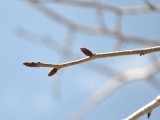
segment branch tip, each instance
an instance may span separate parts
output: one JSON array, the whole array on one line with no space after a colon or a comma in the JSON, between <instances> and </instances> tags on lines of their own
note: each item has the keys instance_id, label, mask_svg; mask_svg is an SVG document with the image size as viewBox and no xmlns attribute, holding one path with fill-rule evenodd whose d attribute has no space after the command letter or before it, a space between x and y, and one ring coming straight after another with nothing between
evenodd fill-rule
<instances>
[{"instance_id":1,"label":"branch tip","mask_svg":"<svg viewBox=\"0 0 160 120\"><path fill-rule=\"evenodd\" d=\"M37 67L38 62L25 62L22 64L28 67Z\"/></svg>"}]
</instances>

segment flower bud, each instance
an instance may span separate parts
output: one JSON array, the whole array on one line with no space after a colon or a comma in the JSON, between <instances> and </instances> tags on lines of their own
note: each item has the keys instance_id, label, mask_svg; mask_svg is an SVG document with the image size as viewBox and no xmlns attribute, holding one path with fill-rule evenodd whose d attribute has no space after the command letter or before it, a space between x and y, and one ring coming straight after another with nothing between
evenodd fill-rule
<instances>
[{"instance_id":1,"label":"flower bud","mask_svg":"<svg viewBox=\"0 0 160 120\"><path fill-rule=\"evenodd\" d=\"M55 68L51 69L51 70L48 74L48 76L51 76L57 73L58 69L56 68Z\"/></svg>"},{"instance_id":2,"label":"flower bud","mask_svg":"<svg viewBox=\"0 0 160 120\"><path fill-rule=\"evenodd\" d=\"M87 56L93 56L93 53L89 50L86 48L80 48L81 51Z\"/></svg>"}]
</instances>

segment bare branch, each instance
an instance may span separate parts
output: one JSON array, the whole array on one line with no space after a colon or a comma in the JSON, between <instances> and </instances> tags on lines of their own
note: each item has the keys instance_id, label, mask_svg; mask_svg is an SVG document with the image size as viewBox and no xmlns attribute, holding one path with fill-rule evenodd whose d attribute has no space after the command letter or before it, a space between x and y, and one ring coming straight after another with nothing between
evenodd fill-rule
<instances>
[{"instance_id":1,"label":"bare branch","mask_svg":"<svg viewBox=\"0 0 160 120\"><path fill-rule=\"evenodd\" d=\"M64 55L66 52L70 54L69 57L74 58L80 58L80 56L78 54L74 53L74 51L67 48L69 46L65 44L69 44L68 43L68 40L66 40L67 43L64 44L67 46L63 46L58 42L50 37L46 37L46 35L42 35L36 34L27 30L28 29L22 28L19 30L18 30L18 34L16 35L20 35L19 36L24 38L28 40L27 41L34 43L36 45L41 44L39 43L43 43L43 45L54 52L63 51L64 51L63 47L65 47L65 53L62 53L63 56L61 57L66 57ZM106 75L109 76L113 76L118 73L119 73L118 71L112 68L100 63L95 62L93 63L93 62L91 63L86 66L87 65L83 65L81 66L92 71L106 76ZM73 35L69 35L65 38L67 39L69 38L72 39L73 37ZM68 31L68 34L74 34L70 31ZM61 61L62 61L63 58L61 58L60 62ZM22 33L19 32L20 30ZM69 43L71 42L70 40Z\"/></svg>"},{"instance_id":2,"label":"bare branch","mask_svg":"<svg viewBox=\"0 0 160 120\"><path fill-rule=\"evenodd\" d=\"M103 10L104 10L116 13L131 14L136 14L134 13L138 14L142 13L155 12L160 12L160 5L158 5L154 6L154 9L151 9L151 8L148 4L143 6L134 6L122 7L120 8L112 6L107 4L103 4L99 2L91 1L70 0L44 0L46 1L42 0L38 0L40 4L40 2L42 3L47 2L59 3L69 5L73 5L85 7L95 8L99 8L99 7Z\"/></svg>"},{"instance_id":3,"label":"bare branch","mask_svg":"<svg viewBox=\"0 0 160 120\"><path fill-rule=\"evenodd\" d=\"M73 61L60 64L49 64L38 62L28 62L22 63L25 65L31 67L50 67L54 68L59 69L70 66L79 64L95 59L109 57L120 56L127 55L131 55L138 54L142 55L154 52L159 52L160 50L160 46L155 47L141 49L129 50L122 51L110 52L104 53L94 54L91 56L81 59Z\"/></svg>"},{"instance_id":4,"label":"bare branch","mask_svg":"<svg viewBox=\"0 0 160 120\"><path fill-rule=\"evenodd\" d=\"M145 114L150 113L151 113L151 111L160 105L160 95L158 96L156 96L158 97L143 107L138 110L134 113L130 115L130 116L123 120L135 120Z\"/></svg>"},{"instance_id":5,"label":"bare branch","mask_svg":"<svg viewBox=\"0 0 160 120\"><path fill-rule=\"evenodd\" d=\"M120 10L122 14L139 14L143 13L156 12L160 12L160 6L159 5L155 6L154 7L154 11L153 8L152 10L150 6L146 5L144 6L140 6L126 7L122 7Z\"/></svg>"},{"instance_id":6,"label":"bare branch","mask_svg":"<svg viewBox=\"0 0 160 120\"><path fill-rule=\"evenodd\" d=\"M86 33L91 34L98 34L112 37L117 39L117 41L121 44L124 42L140 44L145 45L153 45L157 47L155 47L140 49L130 50L101 53L97 54L93 53L87 49L81 48L81 50L87 57L73 61L68 62L60 64L49 64L38 62L25 62L24 65L31 67L50 67L52 68L50 72L49 71L48 76L51 76L55 74L60 69L64 67L68 67L74 65L80 64L88 61L100 58L119 56L139 54L141 56L149 53L156 52L160 51L160 41L155 39L151 39L138 37L131 35L125 33L121 30L122 18L124 15L133 14L137 14L153 12L160 12L160 6L151 4L148 0L146 0L146 5L142 6L136 6L120 7L120 8L110 5L103 3L91 1L73 0L29 0L32 6L33 6L39 11L44 14L48 17L64 26L69 29L68 36L67 38L66 36L66 41L68 40L72 41L73 38L75 33L78 32ZM88 26L81 24L79 24L61 15L57 12L54 10L50 9L41 3L45 2L47 1L51 1L54 3L58 3L70 5L74 5L91 8L95 9L100 26ZM137 76L146 78L151 75L158 69L160 69L155 65L154 64L154 68L150 70L146 69L149 71L143 70L142 71L141 75L139 70L133 71L131 72L133 73L137 73L136 75L130 74L127 72L128 74L123 73L118 76L116 80L112 79L109 83L110 86L107 86L108 84L101 89L93 98L89 99L89 104L85 104L85 107L82 106L81 113L82 111L82 116L88 112L92 109L109 94L114 90L121 86L126 82L130 81L134 79L137 79ZM103 14L103 12L107 11L112 12L117 15L116 22L116 28L112 30L113 29L110 29L106 28ZM68 53L69 49L66 47L64 47L62 56L63 54L64 56L67 50ZM149 108L148 107L144 109L143 109L136 115L142 114L146 114L142 111ZM149 110L145 112L148 113L148 118L150 117L151 113L150 107ZM157 96L158 102L160 101L160 97L158 98ZM70 42L65 42L66 46L68 46L66 43L70 44L68 43ZM85 108L88 107L88 109L82 109ZM98 100L94 98L97 98L98 95ZM131 120L127 118L126 120Z\"/></svg>"},{"instance_id":7,"label":"bare branch","mask_svg":"<svg viewBox=\"0 0 160 120\"><path fill-rule=\"evenodd\" d=\"M144 0L145 4L149 6L151 10L154 10L155 8L153 4L148 0Z\"/></svg>"},{"instance_id":8,"label":"bare branch","mask_svg":"<svg viewBox=\"0 0 160 120\"><path fill-rule=\"evenodd\" d=\"M112 37L118 39L116 40L120 39L126 42L132 43L136 43L144 45L160 45L160 41L156 39L152 39L136 37L131 35L126 34L121 32L120 34L116 32L118 31L116 29L115 31L113 30L105 29L99 26L89 26L78 24L71 20L66 18L65 17L60 15L55 11L50 9L44 5L42 4L38 5L34 4L30 4L40 12L44 14L48 17L55 21L56 21L62 25L64 25L66 27L71 28L84 33L93 34L98 34Z\"/></svg>"},{"instance_id":9,"label":"bare branch","mask_svg":"<svg viewBox=\"0 0 160 120\"><path fill-rule=\"evenodd\" d=\"M131 82L138 80L141 80L146 79L153 76L158 70L159 72L160 65L159 67L160 59L159 59L150 65L146 67L140 68L135 69L127 70L115 77L110 80L106 80L108 81L101 87L97 90L86 100L80 105L71 112L68 117L69 117L69 120L78 120L82 118L87 114L90 112L100 103L107 97L110 95L119 88L126 84L126 83Z\"/></svg>"},{"instance_id":10,"label":"bare branch","mask_svg":"<svg viewBox=\"0 0 160 120\"><path fill-rule=\"evenodd\" d=\"M69 5L74 5L84 7L97 8L101 8L103 10L111 11L117 13L119 13L120 9L119 11L119 8L109 5L100 3L101 2L91 1L87 1L83 0L85 1L81 0L44 0L46 1L42 0L41 1L41 3L48 2L59 3Z\"/></svg>"}]
</instances>

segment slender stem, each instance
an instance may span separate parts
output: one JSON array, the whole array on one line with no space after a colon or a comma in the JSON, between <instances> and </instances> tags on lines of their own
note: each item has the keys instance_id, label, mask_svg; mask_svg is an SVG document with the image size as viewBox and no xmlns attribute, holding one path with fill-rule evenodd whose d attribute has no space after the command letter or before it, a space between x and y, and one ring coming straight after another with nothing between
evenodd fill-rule
<instances>
[{"instance_id":1,"label":"slender stem","mask_svg":"<svg viewBox=\"0 0 160 120\"><path fill-rule=\"evenodd\" d=\"M117 56L130 55L139 54L140 56L143 55L154 52L159 52L160 50L160 46L156 46L156 47L145 48L143 49L127 50L121 51L109 52L105 53L93 54L93 56L89 56L82 59L80 59L64 63L60 64L49 64L38 62L33 62L29 63L29 62L23 64L30 67L50 67L54 68L53 67L58 69L74 65L80 64L91 60L100 58L113 57Z\"/></svg>"}]
</instances>

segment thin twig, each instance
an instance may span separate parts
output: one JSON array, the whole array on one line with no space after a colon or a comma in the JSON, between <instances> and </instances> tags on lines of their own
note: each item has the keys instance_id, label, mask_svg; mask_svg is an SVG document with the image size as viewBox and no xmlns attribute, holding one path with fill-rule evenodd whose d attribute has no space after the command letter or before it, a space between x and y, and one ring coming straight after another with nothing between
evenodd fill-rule
<instances>
[{"instance_id":1,"label":"thin twig","mask_svg":"<svg viewBox=\"0 0 160 120\"><path fill-rule=\"evenodd\" d=\"M104 53L94 54L91 56L86 57L82 59L75 60L73 61L60 64L49 64L38 62L30 62L32 63L28 62L24 63L24 65L31 67L48 67L60 69L66 67L79 64L95 59L109 57L120 56L127 55L131 55L138 54L142 55L154 52L156 52L160 51L160 46L157 46L155 47L146 48L142 49L128 50L120 51L110 52Z\"/></svg>"},{"instance_id":2,"label":"thin twig","mask_svg":"<svg viewBox=\"0 0 160 120\"><path fill-rule=\"evenodd\" d=\"M31 42L37 45L41 43L43 43L45 47L46 47L54 52L63 51L62 48L65 46L63 46L58 42L52 38L51 37L47 38L46 35L42 35L36 34L27 30L28 29L21 28L23 29L18 30L18 34L17 35L26 39L30 42ZM87 69L91 70L96 73L99 73L106 76L113 76L118 73L119 73L118 71L112 68L100 63L94 62L91 63L86 66L86 65L81 66L84 67ZM81 57L77 54L73 52L75 51L68 49L66 50L70 50L67 52L70 53L69 57L73 58L77 58ZM19 33L20 30L23 33Z\"/></svg>"},{"instance_id":3,"label":"thin twig","mask_svg":"<svg viewBox=\"0 0 160 120\"><path fill-rule=\"evenodd\" d=\"M95 36L95 34L108 36L118 39L116 40L120 39L124 41L129 43L133 43L147 45L160 45L160 44L159 40L155 39L142 38L126 34L126 33L117 34L117 31L113 30L105 29L100 26L89 26L88 24L88 26L80 24L77 23L71 20L66 18L58 13L56 11L49 8L42 4L38 5L34 4L30 4L40 12L44 14L48 17L55 21L56 21L62 25L67 27L68 28L73 28L78 31L84 33L90 34L94 34Z\"/></svg>"},{"instance_id":4,"label":"thin twig","mask_svg":"<svg viewBox=\"0 0 160 120\"><path fill-rule=\"evenodd\" d=\"M145 114L150 113L151 113L151 111L160 105L160 95L155 98L157 99L155 99L143 107L138 110L134 113L130 115L130 116L123 120L135 120Z\"/></svg>"},{"instance_id":5,"label":"thin twig","mask_svg":"<svg viewBox=\"0 0 160 120\"><path fill-rule=\"evenodd\" d=\"M119 13L120 10L118 10L120 9L111 5L106 4L94 1L87 1L83 0L85 1L81 0L44 0L46 1L42 0L38 3L42 2L40 3L42 4L46 2L51 2L49 3L53 2L54 4L57 3L68 5L71 5L84 7L93 8L97 8L101 7L102 10L113 11L111 12Z\"/></svg>"},{"instance_id":6,"label":"thin twig","mask_svg":"<svg viewBox=\"0 0 160 120\"><path fill-rule=\"evenodd\" d=\"M151 10L154 10L155 8L153 4L148 0L144 0L145 4L149 6Z\"/></svg>"},{"instance_id":7,"label":"thin twig","mask_svg":"<svg viewBox=\"0 0 160 120\"><path fill-rule=\"evenodd\" d=\"M114 6L103 3L103 4L99 2L92 1L74 0L40 0L42 1L37 0L39 4L44 4L42 3L48 2L59 3L69 5L80 6L85 7L92 8L96 9L95 8L101 7L102 10L104 10L116 13L131 14L139 14L153 12L160 12L160 5L158 5L154 6L154 10L149 8L151 7L147 5L135 6L119 7L114 7Z\"/></svg>"},{"instance_id":8,"label":"thin twig","mask_svg":"<svg viewBox=\"0 0 160 120\"><path fill-rule=\"evenodd\" d=\"M120 8L120 10L123 15L132 14L143 14L141 13L145 14L143 13L156 12L160 12L160 5L154 6L154 10L149 7L151 6L145 5L143 6L134 6L130 7L130 6Z\"/></svg>"}]
</instances>

